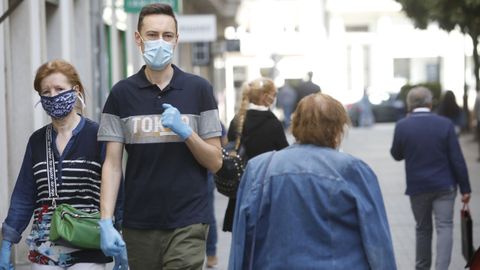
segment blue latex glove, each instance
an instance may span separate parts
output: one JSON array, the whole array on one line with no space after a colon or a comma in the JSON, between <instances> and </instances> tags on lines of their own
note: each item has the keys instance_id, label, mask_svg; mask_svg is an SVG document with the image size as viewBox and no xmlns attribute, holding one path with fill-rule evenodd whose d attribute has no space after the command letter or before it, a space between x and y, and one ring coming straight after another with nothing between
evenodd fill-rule
<instances>
[{"instance_id":1,"label":"blue latex glove","mask_svg":"<svg viewBox=\"0 0 480 270\"><path fill-rule=\"evenodd\" d=\"M0 252L0 270L12 270L15 268L14 267L10 259L11 255L12 242L6 240L2 240L2 242Z\"/></svg>"},{"instance_id":2,"label":"blue latex glove","mask_svg":"<svg viewBox=\"0 0 480 270\"><path fill-rule=\"evenodd\" d=\"M124 247L120 255L114 257L114 265L113 270L127 270L128 268L128 261L126 247Z\"/></svg>"},{"instance_id":3,"label":"blue latex glove","mask_svg":"<svg viewBox=\"0 0 480 270\"><path fill-rule=\"evenodd\" d=\"M184 140L185 140L192 134L192 130L189 125L188 125L182 121L180 111L179 113L178 109L169 104L166 103L162 105L165 110L162 115L161 118L162 124L163 126L171 129L172 130L179 136Z\"/></svg>"},{"instance_id":4,"label":"blue latex glove","mask_svg":"<svg viewBox=\"0 0 480 270\"><path fill-rule=\"evenodd\" d=\"M100 226L100 246L103 252L107 256L113 256L115 257L121 255L126 246L119 232L114 228L113 223L111 218L106 219L101 219L98 223ZM126 250L125 253L126 255Z\"/></svg>"}]
</instances>

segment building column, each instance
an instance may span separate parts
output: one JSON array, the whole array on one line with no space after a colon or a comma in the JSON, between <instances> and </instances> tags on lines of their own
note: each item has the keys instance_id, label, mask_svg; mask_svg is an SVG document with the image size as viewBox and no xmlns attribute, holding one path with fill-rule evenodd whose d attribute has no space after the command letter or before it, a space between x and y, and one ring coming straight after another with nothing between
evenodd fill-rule
<instances>
[{"instance_id":1,"label":"building column","mask_svg":"<svg viewBox=\"0 0 480 270\"><path fill-rule=\"evenodd\" d=\"M118 37L119 35L117 27L117 16L116 12L117 8L115 0L108 0L108 4L111 8L112 11L111 16L110 35L109 35L111 55L110 59L111 63L111 72L112 86L121 79L122 79L121 72L120 50Z\"/></svg>"},{"instance_id":2,"label":"building column","mask_svg":"<svg viewBox=\"0 0 480 270\"><path fill-rule=\"evenodd\" d=\"M81 28L81 31L72 31L63 33L69 35L63 39L72 41L72 44L68 44L71 58L71 62L76 68L85 89L86 109L85 107L84 114L91 119L94 114L95 109L94 96L93 71L95 68L96 63L93 59L94 51L93 52L92 29L89 25L93 19L90 11L91 7L90 1L76 0L68 0L73 2L68 3L69 7L67 11L72 12L72 16L69 21L65 21L69 26L64 28L73 28L74 25L79 26L87 26ZM66 17L64 14L62 17Z\"/></svg>"},{"instance_id":3,"label":"building column","mask_svg":"<svg viewBox=\"0 0 480 270\"><path fill-rule=\"evenodd\" d=\"M72 0L59 0L60 26L61 46L61 58L65 60L71 62L72 60L74 49L73 35L81 35L81 32L89 28L81 27L82 31L78 31L74 31L73 25L75 19L73 12L73 5ZM85 25L83 24L76 24L79 25ZM87 53L84 55L88 55Z\"/></svg>"},{"instance_id":4,"label":"building column","mask_svg":"<svg viewBox=\"0 0 480 270\"><path fill-rule=\"evenodd\" d=\"M372 77L371 85L374 90L381 92L385 91L392 92L398 90L393 82L394 82L394 65L392 56L390 50L390 46L389 42L391 33L391 19L387 16L383 16L378 19L376 26L376 37L371 47L371 79Z\"/></svg>"},{"instance_id":5,"label":"building column","mask_svg":"<svg viewBox=\"0 0 480 270\"><path fill-rule=\"evenodd\" d=\"M45 1L23 1L8 18L8 30L4 28L5 34L5 62L6 78L5 82L6 96L6 141L7 147L6 151L7 155L7 170L8 188L6 192L10 197L20 169L28 140L33 131L44 125L46 117L41 106L33 107L39 100L39 96L33 89L33 81L36 70L45 58L45 22ZM23 240L15 248L15 264L27 264L27 246ZM23 233L25 239L28 229Z\"/></svg>"},{"instance_id":6,"label":"building column","mask_svg":"<svg viewBox=\"0 0 480 270\"><path fill-rule=\"evenodd\" d=\"M9 21L4 21L0 26L0 72L0 96L0 115L3 117L0 117L0 149L4 149L0 153L0 223L4 220L7 214L9 202L10 193L7 161L8 163L7 125L7 120L5 116L7 115L5 95L6 97L6 81L5 64L6 66L5 44L8 39L7 38L5 29L6 29ZM2 15L5 11L7 6L4 1L0 1L0 12Z\"/></svg>"}]
</instances>

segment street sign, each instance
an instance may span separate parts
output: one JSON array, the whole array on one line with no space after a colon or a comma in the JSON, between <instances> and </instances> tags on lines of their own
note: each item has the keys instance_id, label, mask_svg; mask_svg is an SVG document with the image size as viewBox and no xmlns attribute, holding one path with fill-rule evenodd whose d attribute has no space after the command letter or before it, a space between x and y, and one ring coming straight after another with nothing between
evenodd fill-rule
<instances>
[{"instance_id":1,"label":"street sign","mask_svg":"<svg viewBox=\"0 0 480 270\"><path fill-rule=\"evenodd\" d=\"M178 12L179 14L181 9L180 4L181 6L181 0L124 0L124 8L125 12L134 13L138 13L141 11L142 7L148 4L157 3L163 3L171 5L174 12L178 14Z\"/></svg>"},{"instance_id":2,"label":"street sign","mask_svg":"<svg viewBox=\"0 0 480 270\"><path fill-rule=\"evenodd\" d=\"M217 36L216 16L212 14L206 14L202 15L181 15L177 16L178 26L179 42L210 42L216 40Z\"/></svg>"}]
</instances>

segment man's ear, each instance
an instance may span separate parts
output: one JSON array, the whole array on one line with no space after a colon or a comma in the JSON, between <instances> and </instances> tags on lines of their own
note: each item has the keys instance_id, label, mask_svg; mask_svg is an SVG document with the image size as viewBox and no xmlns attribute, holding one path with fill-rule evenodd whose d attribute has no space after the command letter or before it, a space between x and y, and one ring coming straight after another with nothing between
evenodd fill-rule
<instances>
[{"instance_id":1,"label":"man's ear","mask_svg":"<svg viewBox=\"0 0 480 270\"><path fill-rule=\"evenodd\" d=\"M177 34L175 39L174 48L175 49L177 47L179 39L179 35Z\"/></svg>"},{"instance_id":2,"label":"man's ear","mask_svg":"<svg viewBox=\"0 0 480 270\"><path fill-rule=\"evenodd\" d=\"M140 33L137 30L134 34L135 38L135 41L138 47L139 45L139 48L142 44L143 43L141 37Z\"/></svg>"}]
</instances>

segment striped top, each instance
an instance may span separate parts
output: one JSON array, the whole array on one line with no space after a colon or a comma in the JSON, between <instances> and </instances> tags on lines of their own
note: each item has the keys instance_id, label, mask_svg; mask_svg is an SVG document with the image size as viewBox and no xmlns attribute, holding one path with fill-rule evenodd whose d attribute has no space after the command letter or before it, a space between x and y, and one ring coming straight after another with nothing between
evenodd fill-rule
<instances>
[{"instance_id":1,"label":"striped top","mask_svg":"<svg viewBox=\"0 0 480 270\"><path fill-rule=\"evenodd\" d=\"M49 196L48 189L46 154L46 126L31 134L22 166L12 197L9 213L4 224L21 234L28 224L33 213L33 222L32 229L26 240L29 247L29 260L34 263L56 265L65 267L80 262L105 263L111 261L111 258L105 257L101 250L84 250L60 245L49 241L50 224L53 211L52 200ZM86 212L99 212L100 200L100 193L101 171L104 155L104 148L102 143L97 142L96 137L98 125L90 120L83 118L72 133L72 136L61 156L55 146L56 132L52 131L52 149L54 153L58 197L56 201L57 205L67 203Z\"/></svg>"}]
</instances>

